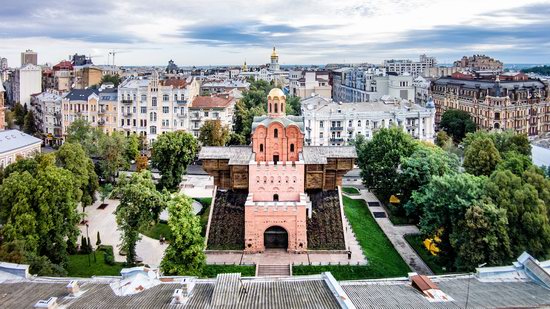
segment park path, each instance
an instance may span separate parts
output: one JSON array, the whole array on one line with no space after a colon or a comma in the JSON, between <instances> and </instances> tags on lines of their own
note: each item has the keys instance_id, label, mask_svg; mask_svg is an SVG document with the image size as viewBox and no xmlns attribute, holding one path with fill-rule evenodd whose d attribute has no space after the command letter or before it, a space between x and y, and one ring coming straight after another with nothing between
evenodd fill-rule
<instances>
[{"instance_id":1,"label":"park path","mask_svg":"<svg viewBox=\"0 0 550 309\"><path fill-rule=\"evenodd\" d=\"M423 275L433 275L433 273L416 252L408 243L404 238L404 235L409 234L418 234L420 233L417 227L413 225L394 225L387 216L385 208L381 206L382 204L373 193L370 192L366 189L360 189L360 195L345 195L352 199L363 199L367 204L367 206L374 218L374 212L382 212L386 213L386 218L375 218L375 220L389 239L397 251L413 271ZM368 207L368 202L378 202L380 206L378 207Z\"/></svg>"}]
</instances>

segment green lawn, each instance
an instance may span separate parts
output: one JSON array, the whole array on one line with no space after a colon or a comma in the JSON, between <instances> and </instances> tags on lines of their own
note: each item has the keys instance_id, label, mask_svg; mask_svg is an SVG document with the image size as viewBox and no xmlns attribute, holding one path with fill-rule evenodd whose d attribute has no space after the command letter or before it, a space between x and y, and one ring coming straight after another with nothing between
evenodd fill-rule
<instances>
[{"instance_id":1,"label":"green lawn","mask_svg":"<svg viewBox=\"0 0 550 309\"><path fill-rule=\"evenodd\" d=\"M393 277L406 276L410 269L395 249L389 240L375 221L366 204L363 200L355 200L344 196L343 199L345 214L348 219L368 261L370 269L376 270L372 277Z\"/></svg>"},{"instance_id":2,"label":"green lawn","mask_svg":"<svg viewBox=\"0 0 550 309\"><path fill-rule=\"evenodd\" d=\"M229 265L206 265L203 271L203 277L212 278L216 277L219 273L241 273L241 276L255 276L255 266L251 266Z\"/></svg>"},{"instance_id":3,"label":"green lawn","mask_svg":"<svg viewBox=\"0 0 550 309\"><path fill-rule=\"evenodd\" d=\"M421 235L405 235L404 237L411 246L418 254L421 258L436 275L445 274L449 272L444 271L439 263L437 256L433 256L425 247L423 243L424 237Z\"/></svg>"},{"instance_id":4,"label":"green lawn","mask_svg":"<svg viewBox=\"0 0 550 309\"><path fill-rule=\"evenodd\" d=\"M352 195L360 195L360 193L358 189L354 187L342 187L342 191L347 194Z\"/></svg>"},{"instance_id":5,"label":"green lawn","mask_svg":"<svg viewBox=\"0 0 550 309\"><path fill-rule=\"evenodd\" d=\"M160 222L156 224L140 230L140 233L154 239L160 239L161 234L165 239L169 239L171 235L171 232L169 227L167 223Z\"/></svg>"},{"instance_id":6,"label":"green lawn","mask_svg":"<svg viewBox=\"0 0 550 309\"><path fill-rule=\"evenodd\" d=\"M69 255L69 263L67 267L68 277L90 277L95 275L97 276L101 275L106 276L119 276L122 268L124 268L123 263L116 263L112 266L104 263L103 257L104 253L103 251L96 251L96 262L94 262L93 254L90 254L91 267L88 264L88 255L83 254Z\"/></svg>"}]
</instances>

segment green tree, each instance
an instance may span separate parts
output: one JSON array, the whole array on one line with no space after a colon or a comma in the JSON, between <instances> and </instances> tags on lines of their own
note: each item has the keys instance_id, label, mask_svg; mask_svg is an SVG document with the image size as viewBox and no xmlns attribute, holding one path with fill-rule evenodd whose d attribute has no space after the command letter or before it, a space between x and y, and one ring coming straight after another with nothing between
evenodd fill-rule
<instances>
[{"instance_id":1,"label":"green tree","mask_svg":"<svg viewBox=\"0 0 550 309\"><path fill-rule=\"evenodd\" d=\"M104 133L100 130L96 128L91 127L90 123L85 120L81 119L76 119L67 129L67 133L66 142L72 143L79 144L83 147L89 157L97 157L100 155L99 146L100 140L104 137Z\"/></svg>"},{"instance_id":2,"label":"green tree","mask_svg":"<svg viewBox=\"0 0 550 309\"><path fill-rule=\"evenodd\" d=\"M531 158L525 155L519 153L515 151L510 151L505 153L504 152L504 157L502 161L497 165L497 169L502 170L510 170L515 174L521 176L531 165L532 167L532 162Z\"/></svg>"},{"instance_id":3,"label":"green tree","mask_svg":"<svg viewBox=\"0 0 550 309\"><path fill-rule=\"evenodd\" d=\"M451 138L447 133L446 131L441 130L436 134L435 143L438 146L442 148L446 147L449 144L447 143L452 143L452 139Z\"/></svg>"},{"instance_id":4,"label":"green tree","mask_svg":"<svg viewBox=\"0 0 550 309\"><path fill-rule=\"evenodd\" d=\"M126 259L128 265L134 265L136 257L136 244L140 237L139 230L153 222L157 222L160 213L165 206L166 199L164 195L157 191L152 179L151 173L147 171L133 174L129 181L121 181L119 185L116 189L116 193L120 198L120 204L117 208L116 213L116 217L118 228L121 232L121 249L127 252Z\"/></svg>"},{"instance_id":5,"label":"green tree","mask_svg":"<svg viewBox=\"0 0 550 309\"><path fill-rule=\"evenodd\" d=\"M408 202L413 192L428 184L434 176L442 176L449 173L454 173L458 172L459 161L456 155L447 153L440 148L432 145L428 145L420 143L410 157L401 157L400 172L398 182L401 186L401 204L403 205ZM419 213L408 213L411 217L418 218Z\"/></svg>"},{"instance_id":6,"label":"green tree","mask_svg":"<svg viewBox=\"0 0 550 309\"><path fill-rule=\"evenodd\" d=\"M478 138L471 143L465 150L465 153L463 165L466 171L474 175L490 175L501 161L501 157L499 152L494 145L492 139L488 138Z\"/></svg>"},{"instance_id":7,"label":"green tree","mask_svg":"<svg viewBox=\"0 0 550 309\"><path fill-rule=\"evenodd\" d=\"M465 137L466 133L475 131L476 127L475 123L473 122L469 113L461 110L450 109L444 112L441 119L440 125L441 129L445 130L453 139L457 143L461 141Z\"/></svg>"},{"instance_id":8,"label":"green tree","mask_svg":"<svg viewBox=\"0 0 550 309\"><path fill-rule=\"evenodd\" d=\"M225 126L222 125L221 120L207 120L200 129L200 133L198 139L201 144L205 146L225 146L228 141L229 141L230 135L229 129Z\"/></svg>"},{"instance_id":9,"label":"green tree","mask_svg":"<svg viewBox=\"0 0 550 309\"><path fill-rule=\"evenodd\" d=\"M120 84L122 80L118 74L114 75L106 74L107 75L103 75L101 80L100 84L109 83L113 83L115 88Z\"/></svg>"},{"instance_id":10,"label":"green tree","mask_svg":"<svg viewBox=\"0 0 550 309\"><path fill-rule=\"evenodd\" d=\"M72 172L75 177L77 187L80 189L82 197L80 201L81 201L83 208L92 204L95 200L95 193L99 187L98 178L97 174L95 172L93 162L86 154L82 146L77 144L66 142L59 149L55 154L56 156L57 165Z\"/></svg>"},{"instance_id":11,"label":"green tree","mask_svg":"<svg viewBox=\"0 0 550 309\"><path fill-rule=\"evenodd\" d=\"M109 183L108 183L101 186L99 191L101 200L103 204L105 203L105 199L107 199L110 195L113 190L113 186Z\"/></svg>"},{"instance_id":12,"label":"green tree","mask_svg":"<svg viewBox=\"0 0 550 309\"><path fill-rule=\"evenodd\" d=\"M540 171L534 167L530 167L522 176L514 175L510 170L498 170L493 173L486 185L485 194L498 208L506 210L508 221L508 228L513 255L516 256L522 252L527 251L536 256L545 256L549 253L550 243L550 232L549 213L546 202L550 202L550 182L541 175Z\"/></svg>"},{"instance_id":13,"label":"green tree","mask_svg":"<svg viewBox=\"0 0 550 309\"><path fill-rule=\"evenodd\" d=\"M417 191L413 192L411 200L405 206L408 212L418 212L420 216L419 226L422 233L429 236L439 235L441 242L437 245L441 250L440 254L441 262L451 269L455 267L456 250L452 245L450 241L458 230L463 228L456 224L464 219L466 211L477 201L481 198L486 178L474 176L466 173L459 174L446 174L442 176L434 176L429 183Z\"/></svg>"},{"instance_id":14,"label":"green tree","mask_svg":"<svg viewBox=\"0 0 550 309\"><path fill-rule=\"evenodd\" d=\"M452 237L451 244L457 251L457 257L455 264L458 269L468 270L472 270L479 264L485 263L498 266L509 262L511 258L510 242L507 227L508 222L505 210L498 208L489 201L485 200L475 201L474 205L467 209L464 218L458 222L456 231Z\"/></svg>"},{"instance_id":15,"label":"green tree","mask_svg":"<svg viewBox=\"0 0 550 309\"><path fill-rule=\"evenodd\" d=\"M14 128L14 124L15 118L14 114L12 111L6 110L5 113L5 125L7 129L12 129Z\"/></svg>"},{"instance_id":16,"label":"green tree","mask_svg":"<svg viewBox=\"0 0 550 309\"><path fill-rule=\"evenodd\" d=\"M168 202L168 208L169 216L168 223L171 233L170 239L168 239L170 244L166 250L161 264L161 268L164 274L175 275L191 275L196 276L200 275L205 264L206 258L204 252L204 240L201 235L201 227L199 218L192 213L192 200L185 196L181 195L177 195Z\"/></svg>"},{"instance_id":17,"label":"green tree","mask_svg":"<svg viewBox=\"0 0 550 309\"><path fill-rule=\"evenodd\" d=\"M516 152L523 155L530 157L531 155L531 146L528 139L526 134L519 134L513 131L509 130L501 132L489 132L485 130L479 130L474 132L466 134L466 137L462 140L462 145L466 148L477 139L486 138L490 138L499 152L503 156L508 152Z\"/></svg>"},{"instance_id":18,"label":"green tree","mask_svg":"<svg viewBox=\"0 0 550 309\"><path fill-rule=\"evenodd\" d=\"M127 140L123 133L119 132L114 132L110 135L106 135L100 139L99 148L100 156L101 158L100 165L102 172L102 176L110 182L113 183L120 170L129 167L129 163L126 150L127 148Z\"/></svg>"},{"instance_id":19,"label":"green tree","mask_svg":"<svg viewBox=\"0 0 550 309\"><path fill-rule=\"evenodd\" d=\"M230 135L228 143L228 145L245 145L246 141L246 138L242 135L235 132L231 132Z\"/></svg>"},{"instance_id":20,"label":"green tree","mask_svg":"<svg viewBox=\"0 0 550 309\"><path fill-rule=\"evenodd\" d=\"M23 106L18 102L17 102L14 107L15 124L20 127L23 127L24 121L26 115L26 111L25 111Z\"/></svg>"},{"instance_id":21,"label":"green tree","mask_svg":"<svg viewBox=\"0 0 550 309\"><path fill-rule=\"evenodd\" d=\"M301 101L300 97L294 96L288 96L286 99L286 114L288 115L292 115L299 116L302 114L301 107Z\"/></svg>"},{"instance_id":22,"label":"green tree","mask_svg":"<svg viewBox=\"0 0 550 309\"><path fill-rule=\"evenodd\" d=\"M136 157L140 154L139 150L140 144L139 138L137 134L133 133L126 138L126 148L125 146L126 152L126 160L129 162L136 159Z\"/></svg>"},{"instance_id":23,"label":"green tree","mask_svg":"<svg viewBox=\"0 0 550 309\"><path fill-rule=\"evenodd\" d=\"M174 132L168 132L159 136L153 145L152 156L152 165L159 170L162 176L160 183L161 188L174 189L181 183L181 178L187 167L194 159L198 148L197 142L191 134L181 131L176 131Z\"/></svg>"},{"instance_id":24,"label":"green tree","mask_svg":"<svg viewBox=\"0 0 550 309\"><path fill-rule=\"evenodd\" d=\"M361 176L364 184L368 187L374 190L385 199L391 195L399 192L401 187L398 181L399 175L398 168L402 158L410 156L413 152L416 146L414 140L400 128L392 127L391 129L383 128L374 135L372 140L356 144L358 156L358 164L361 170Z\"/></svg>"},{"instance_id":25,"label":"green tree","mask_svg":"<svg viewBox=\"0 0 550 309\"><path fill-rule=\"evenodd\" d=\"M25 116L24 118L23 131L28 134L30 135L34 135L39 132L38 131L37 125L35 119L33 111L29 111Z\"/></svg>"}]
</instances>

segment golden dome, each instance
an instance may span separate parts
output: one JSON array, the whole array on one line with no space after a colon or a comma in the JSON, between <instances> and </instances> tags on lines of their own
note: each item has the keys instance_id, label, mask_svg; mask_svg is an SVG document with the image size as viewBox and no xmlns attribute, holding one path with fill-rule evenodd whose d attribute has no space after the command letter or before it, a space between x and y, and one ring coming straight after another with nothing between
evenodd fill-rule
<instances>
[{"instance_id":1,"label":"golden dome","mask_svg":"<svg viewBox=\"0 0 550 309\"><path fill-rule=\"evenodd\" d=\"M278 57L278 55L276 51L275 47L273 47L273 51L272 52L271 57Z\"/></svg>"},{"instance_id":2,"label":"golden dome","mask_svg":"<svg viewBox=\"0 0 550 309\"><path fill-rule=\"evenodd\" d=\"M279 88L274 88L269 92L268 96L273 98L276 97L286 97L283 91Z\"/></svg>"}]
</instances>

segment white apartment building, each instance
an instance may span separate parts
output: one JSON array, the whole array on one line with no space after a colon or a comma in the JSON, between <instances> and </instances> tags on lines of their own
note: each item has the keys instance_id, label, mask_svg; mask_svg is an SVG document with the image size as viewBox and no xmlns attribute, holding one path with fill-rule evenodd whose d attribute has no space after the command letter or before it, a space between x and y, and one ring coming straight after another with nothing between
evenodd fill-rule
<instances>
[{"instance_id":1,"label":"white apartment building","mask_svg":"<svg viewBox=\"0 0 550 309\"><path fill-rule=\"evenodd\" d=\"M139 135L146 135L149 145L154 142L157 136L165 132L180 130L185 130L189 127L188 120L188 105L192 98L189 95L197 90L189 90L186 86L181 87L173 85L164 85L164 81L160 80L158 74L155 70L150 79L128 79L121 84L118 89L118 117L119 121L118 128L124 130L126 134L135 133Z\"/></svg>"},{"instance_id":2,"label":"white apartment building","mask_svg":"<svg viewBox=\"0 0 550 309\"><path fill-rule=\"evenodd\" d=\"M291 71L289 74L289 83L290 95L297 96L301 98L306 98L314 94L317 94L323 97L329 98L331 97L332 89L331 85L329 83L329 73L326 71Z\"/></svg>"},{"instance_id":3,"label":"white apartment building","mask_svg":"<svg viewBox=\"0 0 550 309\"><path fill-rule=\"evenodd\" d=\"M222 125L232 129L235 106L237 98L230 94L236 93L236 89L231 92L226 94L222 94L207 96L198 96L194 98L190 107L189 108L189 131L193 132L194 137L198 137L202 126L207 120L220 120Z\"/></svg>"},{"instance_id":4,"label":"white apartment building","mask_svg":"<svg viewBox=\"0 0 550 309\"><path fill-rule=\"evenodd\" d=\"M305 131L305 144L313 146L327 146L346 145L360 134L369 140L379 128L388 128L392 125L396 125L412 136L417 139L433 142L434 138L434 125L435 109L432 105L428 107L423 107L407 101L385 97L376 102L338 103L326 98L317 95L306 99L302 100L302 112L304 119Z\"/></svg>"},{"instance_id":5,"label":"white apartment building","mask_svg":"<svg viewBox=\"0 0 550 309\"><path fill-rule=\"evenodd\" d=\"M366 102L375 101L385 96L388 96L413 101L415 97L414 93L413 76L408 73L397 75L394 73L387 74L383 69L375 68L343 68L333 71L333 100L337 102Z\"/></svg>"},{"instance_id":6,"label":"white apartment building","mask_svg":"<svg viewBox=\"0 0 550 309\"><path fill-rule=\"evenodd\" d=\"M419 105L422 106L426 106L426 102L427 103L430 96L430 88L431 82L425 78L421 76L417 76L413 81L413 85L415 93L415 98L414 102Z\"/></svg>"},{"instance_id":7,"label":"white apartment building","mask_svg":"<svg viewBox=\"0 0 550 309\"><path fill-rule=\"evenodd\" d=\"M62 138L62 95L54 90L50 89L46 91L32 96L31 105L34 115L38 130L42 133L44 143L50 146L61 144Z\"/></svg>"},{"instance_id":8,"label":"white apartment building","mask_svg":"<svg viewBox=\"0 0 550 309\"><path fill-rule=\"evenodd\" d=\"M31 95L43 92L42 91L42 71L41 67L33 64L26 64L26 65L15 71L13 83L13 99L15 102L19 102L23 105L30 106Z\"/></svg>"},{"instance_id":9,"label":"white apartment building","mask_svg":"<svg viewBox=\"0 0 550 309\"><path fill-rule=\"evenodd\" d=\"M397 60L393 59L384 61L384 66L387 72L391 72L399 74L409 73L415 76L421 75L424 71L428 69L436 66L437 62L435 57L430 57L424 54L419 56L419 61L405 60Z\"/></svg>"}]
</instances>

